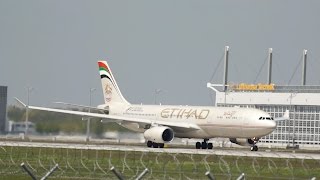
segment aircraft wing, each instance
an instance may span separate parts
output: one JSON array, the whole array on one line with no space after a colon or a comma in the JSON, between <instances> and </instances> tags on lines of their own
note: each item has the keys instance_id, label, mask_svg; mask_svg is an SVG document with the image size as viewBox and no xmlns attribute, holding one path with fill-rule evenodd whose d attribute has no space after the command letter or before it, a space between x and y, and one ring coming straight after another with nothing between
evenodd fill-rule
<instances>
[{"instance_id":1,"label":"aircraft wing","mask_svg":"<svg viewBox=\"0 0 320 180\"><path fill-rule=\"evenodd\" d=\"M103 111L107 109L104 109L95 107L82 105L70 103L62 102L54 102L52 103L66 105L71 106L83 108L88 108L96 110L102 110Z\"/></svg>"},{"instance_id":2,"label":"aircraft wing","mask_svg":"<svg viewBox=\"0 0 320 180\"><path fill-rule=\"evenodd\" d=\"M23 103L23 102L16 98L17 101L27 108L35 110L63 113L67 114L78 115L84 117L88 117L105 119L107 119L102 121L107 123L109 119L110 121L108 122L129 122L136 123L151 124L149 125L155 124L167 126L169 127L182 129L189 130L198 130L200 129L196 124L192 123L184 122L164 121L159 120L143 119L130 117L126 117L117 115L109 115L105 114L93 113L77 111L59 109L42 107L32 106L28 106Z\"/></svg>"}]
</instances>

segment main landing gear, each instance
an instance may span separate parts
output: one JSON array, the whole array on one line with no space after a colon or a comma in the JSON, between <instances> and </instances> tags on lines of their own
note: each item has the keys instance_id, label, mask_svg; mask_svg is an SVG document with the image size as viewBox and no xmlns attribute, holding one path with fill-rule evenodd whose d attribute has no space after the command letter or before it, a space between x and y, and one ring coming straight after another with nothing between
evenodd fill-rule
<instances>
[{"instance_id":1,"label":"main landing gear","mask_svg":"<svg viewBox=\"0 0 320 180\"><path fill-rule=\"evenodd\" d=\"M204 139L204 141L202 142L196 142L196 149L213 149L213 144L212 143L208 143L206 142L210 139Z\"/></svg>"},{"instance_id":2,"label":"main landing gear","mask_svg":"<svg viewBox=\"0 0 320 180\"><path fill-rule=\"evenodd\" d=\"M163 148L164 147L164 143L156 143L151 141L147 141L147 146L151 148L151 147L156 148Z\"/></svg>"}]
</instances>

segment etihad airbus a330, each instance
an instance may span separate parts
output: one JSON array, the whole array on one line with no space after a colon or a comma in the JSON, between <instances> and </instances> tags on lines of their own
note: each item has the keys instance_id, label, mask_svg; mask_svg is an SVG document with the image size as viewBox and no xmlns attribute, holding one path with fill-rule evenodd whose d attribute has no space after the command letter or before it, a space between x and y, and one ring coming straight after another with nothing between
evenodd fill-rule
<instances>
[{"instance_id":1,"label":"etihad airbus a330","mask_svg":"<svg viewBox=\"0 0 320 180\"><path fill-rule=\"evenodd\" d=\"M96 109L101 110L101 113L95 113L66 110L32 106L27 106L20 101L23 105L30 109L40 110L63 113L78 115L84 117L89 117L102 118L101 122L116 122L125 127L133 131L143 133L148 147L163 148L165 143L170 143L175 137L184 138L192 138L203 139L203 142L196 142L195 147L198 149L213 149L212 143L208 143L209 139L218 137L229 138L232 143L251 147L251 151L259 150L256 144L260 138L273 132L276 127L276 121L288 119L288 111L280 118L275 119L265 112L257 109L250 108L228 107L194 106L178 106L156 105L148 105L130 104L122 95L109 66L106 61L98 61L99 71L101 79L105 105L99 105Z\"/></svg>"}]
</instances>

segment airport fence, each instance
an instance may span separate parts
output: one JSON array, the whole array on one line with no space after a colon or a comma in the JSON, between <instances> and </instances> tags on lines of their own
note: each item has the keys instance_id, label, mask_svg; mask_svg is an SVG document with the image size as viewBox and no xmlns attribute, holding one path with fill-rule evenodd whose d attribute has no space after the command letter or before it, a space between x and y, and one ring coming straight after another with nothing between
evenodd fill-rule
<instances>
[{"instance_id":1,"label":"airport fence","mask_svg":"<svg viewBox=\"0 0 320 180\"><path fill-rule=\"evenodd\" d=\"M226 156L207 154L195 154L155 152L128 151L112 150L102 150L82 149L74 148L71 144L69 148L28 147L10 146L0 146L0 177L7 179L26 179L30 177L36 179L50 177L50 179L258 179L310 179L320 177L320 160L309 158L303 159L287 158L289 159L277 158L268 158L244 156L239 157L226 155Z\"/></svg>"}]
</instances>

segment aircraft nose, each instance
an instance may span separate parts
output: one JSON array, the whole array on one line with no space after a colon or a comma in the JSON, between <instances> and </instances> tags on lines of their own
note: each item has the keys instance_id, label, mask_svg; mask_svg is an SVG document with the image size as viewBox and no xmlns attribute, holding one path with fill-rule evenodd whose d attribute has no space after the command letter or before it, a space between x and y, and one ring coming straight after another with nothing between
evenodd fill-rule
<instances>
[{"instance_id":1,"label":"aircraft nose","mask_svg":"<svg viewBox=\"0 0 320 180\"><path fill-rule=\"evenodd\" d=\"M268 121L268 127L271 129L275 130L277 126L276 122L274 121Z\"/></svg>"}]
</instances>

